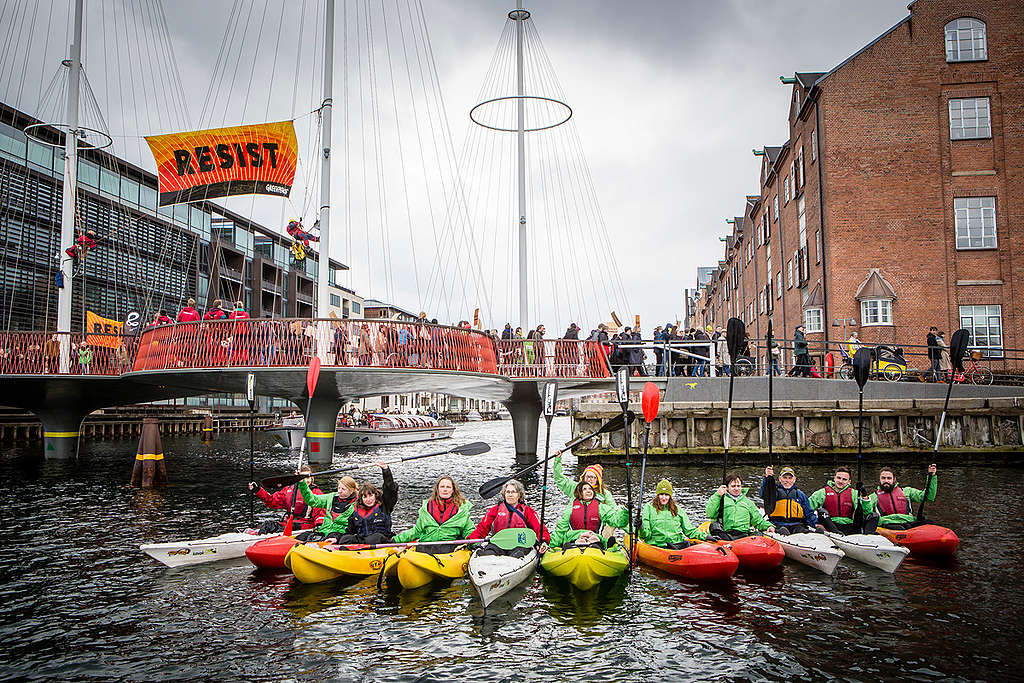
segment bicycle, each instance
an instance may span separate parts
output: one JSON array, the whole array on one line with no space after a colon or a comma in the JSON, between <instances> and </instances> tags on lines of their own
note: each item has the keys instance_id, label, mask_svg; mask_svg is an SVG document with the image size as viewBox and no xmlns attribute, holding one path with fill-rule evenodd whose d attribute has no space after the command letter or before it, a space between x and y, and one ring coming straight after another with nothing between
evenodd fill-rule
<instances>
[{"instance_id":1,"label":"bicycle","mask_svg":"<svg viewBox=\"0 0 1024 683\"><path fill-rule=\"evenodd\" d=\"M964 364L964 369L962 373L954 373L952 378L954 383L963 383L967 382L971 384L984 386L991 385L994 379L994 374L989 368L978 365L978 361L982 358L982 351L975 350L970 353L970 355Z\"/></svg>"}]
</instances>

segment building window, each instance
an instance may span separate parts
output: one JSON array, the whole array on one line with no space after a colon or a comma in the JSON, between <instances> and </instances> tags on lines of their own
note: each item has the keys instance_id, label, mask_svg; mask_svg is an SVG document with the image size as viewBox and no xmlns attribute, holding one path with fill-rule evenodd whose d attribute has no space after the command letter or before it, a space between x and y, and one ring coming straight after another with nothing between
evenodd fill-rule
<instances>
[{"instance_id":1,"label":"building window","mask_svg":"<svg viewBox=\"0 0 1024 683\"><path fill-rule=\"evenodd\" d=\"M972 98L949 99L950 136L951 140L985 138L991 138L990 100L986 97Z\"/></svg>"},{"instance_id":2,"label":"building window","mask_svg":"<svg viewBox=\"0 0 1024 683\"><path fill-rule=\"evenodd\" d=\"M811 155L812 163L816 161L816 148L817 144L816 137L816 129L811 131Z\"/></svg>"},{"instance_id":3,"label":"building window","mask_svg":"<svg viewBox=\"0 0 1024 683\"><path fill-rule=\"evenodd\" d=\"M816 246L816 263L820 264L821 260L821 234L819 229L816 233L816 238L815 242Z\"/></svg>"},{"instance_id":4,"label":"building window","mask_svg":"<svg viewBox=\"0 0 1024 683\"><path fill-rule=\"evenodd\" d=\"M790 176L792 174L787 174L784 180L785 201L787 204L791 197L791 193Z\"/></svg>"},{"instance_id":5,"label":"building window","mask_svg":"<svg viewBox=\"0 0 1024 683\"><path fill-rule=\"evenodd\" d=\"M791 259L787 263L787 289L792 288L793 284L793 263Z\"/></svg>"},{"instance_id":6,"label":"building window","mask_svg":"<svg viewBox=\"0 0 1024 683\"><path fill-rule=\"evenodd\" d=\"M362 309L360 304L354 301L353 301L351 305L353 313L360 313Z\"/></svg>"},{"instance_id":7,"label":"building window","mask_svg":"<svg viewBox=\"0 0 1024 683\"><path fill-rule=\"evenodd\" d=\"M987 60L986 28L984 22L973 18L960 18L948 23L945 28L946 50L946 62Z\"/></svg>"},{"instance_id":8,"label":"building window","mask_svg":"<svg viewBox=\"0 0 1024 683\"><path fill-rule=\"evenodd\" d=\"M779 219L779 206L778 193L773 198L773 204L774 220L777 222Z\"/></svg>"},{"instance_id":9,"label":"building window","mask_svg":"<svg viewBox=\"0 0 1024 683\"><path fill-rule=\"evenodd\" d=\"M1001 305L970 305L959 307L961 327L970 331L970 347L982 349L985 356L992 357L999 357L1003 356L1002 343Z\"/></svg>"},{"instance_id":10,"label":"building window","mask_svg":"<svg viewBox=\"0 0 1024 683\"><path fill-rule=\"evenodd\" d=\"M861 326L876 325L892 325L891 299L866 299L861 302Z\"/></svg>"},{"instance_id":11,"label":"building window","mask_svg":"<svg viewBox=\"0 0 1024 683\"><path fill-rule=\"evenodd\" d=\"M997 247L995 216L995 197L990 197L954 198L956 241L956 249L984 249Z\"/></svg>"},{"instance_id":12,"label":"building window","mask_svg":"<svg viewBox=\"0 0 1024 683\"><path fill-rule=\"evenodd\" d=\"M330 296L330 305L334 307L341 307L341 298L339 295L331 293Z\"/></svg>"},{"instance_id":13,"label":"building window","mask_svg":"<svg viewBox=\"0 0 1024 683\"><path fill-rule=\"evenodd\" d=\"M823 333L823 312L821 308L809 308L804 311L804 325L807 333Z\"/></svg>"},{"instance_id":14,"label":"building window","mask_svg":"<svg viewBox=\"0 0 1024 683\"><path fill-rule=\"evenodd\" d=\"M783 290L782 273L781 270L776 273L776 297L781 298Z\"/></svg>"}]
</instances>

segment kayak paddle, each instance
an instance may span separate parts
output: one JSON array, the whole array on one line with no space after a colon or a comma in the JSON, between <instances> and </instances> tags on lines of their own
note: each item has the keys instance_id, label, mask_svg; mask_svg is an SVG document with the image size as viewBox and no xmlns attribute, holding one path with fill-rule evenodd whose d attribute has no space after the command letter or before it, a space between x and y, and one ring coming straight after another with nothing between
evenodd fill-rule
<instances>
[{"instance_id":1,"label":"kayak paddle","mask_svg":"<svg viewBox=\"0 0 1024 683\"><path fill-rule=\"evenodd\" d=\"M628 426L624 424L624 449L627 496L627 530L630 537L634 538L633 525L633 502L630 475L631 465L629 455L630 432ZM624 423L629 405L629 395L630 365L619 369L616 375L616 393L621 408ZM632 553L630 552L629 563L630 574L633 566Z\"/></svg>"},{"instance_id":2,"label":"kayak paddle","mask_svg":"<svg viewBox=\"0 0 1024 683\"><path fill-rule=\"evenodd\" d=\"M297 483L306 478L342 473L376 465L376 463L359 463L340 468L306 474L300 474L280 475L267 478L263 480L262 484L265 489L278 488ZM424 458L452 453L462 455L476 455L490 451L490 446L483 442L473 442L442 451L417 455L407 456L384 462L388 465Z\"/></svg>"},{"instance_id":3,"label":"kayak paddle","mask_svg":"<svg viewBox=\"0 0 1024 683\"><path fill-rule=\"evenodd\" d=\"M968 330L964 329L958 329L951 338L949 350L951 363L953 367L953 376L955 377L957 372L963 372L963 360L970 338L970 334ZM938 451L952 389L953 383L953 377L951 377L947 386L947 391L934 446L933 453Z\"/></svg>"},{"instance_id":4,"label":"kayak paddle","mask_svg":"<svg viewBox=\"0 0 1024 683\"><path fill-rule=\"evenodd\" d=\"M519 548L528 548L536 545L537 539L536 533L531 529L523 528L507 528L497 532L490 537L478 539L457 539L449 541L442 541L422 542L412 541L397 543L373 544L349 544L336 546L340 549L351 550L361 550L394 547L429 546L458 544L463 545L485 543L489 542L501 549L508 551Z\"/></svg>"},{"instance_id":5,"label":"kayak paddle","mask_svg":"<svg viewBox=\"0 0 1024 683\"><path fill-rule=\"evenodd\" d=\"M768 432L768 458L770 466L774 466L773 459L773 367L774 356L772 352L773 336L773 326L770 318L767 324L767 338L768 360L769 377L768 386L768 418L767 422Z\"/></svg>"},{"instance_id":6,"label":"kayak paddle","mask_svg":"<svg viewBox=\"0 0 1024 683\"><path fill-rule=\"evenodd\" d=\"M642 412L645 422L644 449L641 464L641 471L639 488L641 500L638 502L635 526L639 535L641 521L641 510L643 503L643 487L645 478L646 462L651 424L657 415L660 401L660 392L657 386L652 381L644 384L641 401Z\"/></svg>"},{"instance_id":7,"label":"kayak paddle","mask_svg":"<svg viewBox=\"0 0 1024 683\"><path fill-rule=\"evenodd\" d=\"M510 475L493 478L480 486L479 491L480 498L490 498L500 491L504 484L513 479L517 479L522 475L534 469L544 463L548 459L556 457L580 444L598 435L623 429L625 423L632 423L636 415L629 411L625 422L621 414L609 420L595 431L578 437L567 442L562 449L540 461Z\"/></svg>"},{"instance_id":8,"label":"kayak paddle","mask_svg":"<svg viewBox=\"0 0 1024 683\"><path fill-rule=\"evenodd\" d=\"M555 410L555 405L557 398L557 383L551 382L545 385L544 392L544 397L543 412L546 422L546 437L545 444L544 469L542 481L542 495L540 520L541 528L544 528L548 469L547 462L549 457L550 447L550 436L551 424Z\"/></svg>"},{"instance_id":9,"label":"kayak paddle","mask_svg":"<svg viewBox=\"0 0 1024 683\"><path fill-rule=\"evenodd\" d=\"M724 438L723 475L723 481L727 474L728 464L728 456L730 445L732 404L733 404L733 392L735 372L735 360L740 350L745 334L745 325L743 321L735 317L728 320L726 333L728 350L730 357L730 376L727 415Z\"/></svg>"},{"instance_id":10,"label":"kayak paddle","mask_svg":"<svg viewBox=\"0 0 1024 683\"><path fill-rule=\"evenodd\" d=\"M306 382L308 395L307 406L303 422L307 423L307 429L304 429L303 436L300 444L298 465L295 470L301 470L303 461L303 457L306 446L308 427L308 422L310 415L312 398L318 381L321 364L319 356L314 355L311 360L307 370ZM293 492L289 513L285 526L284 535L291 535L294 518L294 510L298 492L297 487Z\"/></svg>"},{"instance_id":11,"label":"kayak paddle","mask_svg":"<svg viewBox=\"0 0 1024 683\"><path fill-rule=\"evenodd\" d=\"M854 377L859 387L858 428L858 473L857 490L859 495L863 495L862 472L863 395L864 387L870 376L871 364L871 350L861 347L855 354L852 362ZM855 528L860 529L863 523L863 511L859 501L854 516L854 522Z\"/></svg>"}]
</instances>

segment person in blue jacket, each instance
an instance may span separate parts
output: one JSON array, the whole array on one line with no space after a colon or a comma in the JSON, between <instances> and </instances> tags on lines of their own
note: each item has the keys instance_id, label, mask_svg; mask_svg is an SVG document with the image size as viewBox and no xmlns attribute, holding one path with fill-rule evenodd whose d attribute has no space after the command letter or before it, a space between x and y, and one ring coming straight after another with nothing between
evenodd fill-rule
<instances>
[{"instance_id":1,"label":"person in blue jacket","mask_svg":"<svg viewBox=\"0 0 1024 683\"><path fill-rule=\"evenodd\" d=\"M817 516L806 494L795 486L796 476L792 467L783 467L776 483L772 466L768 466L765 470L765 476L761 484L760 495L765 504L765 509L770 522L775 525L777 533L783 535L798 533L806 533L814 531L818 521Z\"/></svg>"}]
</instances>

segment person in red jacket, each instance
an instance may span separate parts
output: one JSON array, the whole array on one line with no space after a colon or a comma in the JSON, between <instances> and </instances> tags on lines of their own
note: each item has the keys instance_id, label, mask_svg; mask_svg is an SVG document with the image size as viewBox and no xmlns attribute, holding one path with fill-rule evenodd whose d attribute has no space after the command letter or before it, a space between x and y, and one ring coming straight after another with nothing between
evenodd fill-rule
<instances>
[{"instance_id":1,"label":"person in red jacket","mask_svg":"<svg viewBox=\"0 0 1024 683\"><path fill-rule=\"evenodd\" d=\"M232 326L231 359L234 364L247 364L249 359L250 347L249 325L247 323L237 322ZM227 318L235 320L250 319L248 314L244 309L244 304L239 300L235 305L235 309Z\"/></svg>"},{"instance_id":2,"label":"person in red jacket","mask_svg":"<svg viewBox=\"0 0 1024 683\"><path fill-rule=\"evenodd\" d=\"M536 513L525 501L525 490L523 484L513 478L504 485L502 492L503 500L489 509L482 520L468 538L473 539L485 538L507 528L528 528L533 530L541 541L539 552L543 554L547 549L550 538L548 531L541 523ZM488 543L477 551L477 555L494 555L503 554L515 557L525 557L531 548L517 548L510 551L503 550L492 544Z\"/></svg>"},{"instance_id":3,"label":"person in red jacket","mask_svg":"<svg viewBox=\"0 0 1024 683\"><path fill-rule=\"evenodd\" d=\"M295 486L287 486L272 494L268 492L255 482L249 482L249 489L271 509L282 509L288 511L294 499L294 506L291 510L298 528L304 530L316 528L320 525L326 513L323 509L307 506L301 495L295 495ZM283 531L285 525L274 520L269 520L261 525L259 530L261 534L278 532ZM310 474L311 470L309 466L303 466L296 474ZM316 494L322 494L314 485L311 490ZM311 478L305 481L311 482Z\"/></svg>"},{"instance_id":4,"label":"person in red jacket","mask_svg":"<svg viewBox=\"0 0 1024 683\"><path fill-rule=\"evenodd\" d=\"M65 251L72 260L77 260L80 256L83 260L88 251L96 246L96 234L94 230L90 229L78 236L74 243Z\"/></svg>"},{"instance_id":5,"label":"person in red jacket","mask_svg":"<svg viewBox=\"0 0 1024 683\"><path fill-rule=\"evenodd\" d=\"M204 320L219 320L228 318L228 314L223 309L223 304L221 299L215 299L212 306L203 317Z\"/></svg>"},{"instance_id":6,"label":"person in red jacket","mask_svg":"<svg viewBox=\"0 0 1024 683\"><path fill-rule=\"evenodd\" d=\"M194 299L189 298L185 307L182 308L177 317L177 322L189 322L200 321L201 317L194 307L196 303Z\"/></svg>"}]
</instances>

